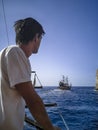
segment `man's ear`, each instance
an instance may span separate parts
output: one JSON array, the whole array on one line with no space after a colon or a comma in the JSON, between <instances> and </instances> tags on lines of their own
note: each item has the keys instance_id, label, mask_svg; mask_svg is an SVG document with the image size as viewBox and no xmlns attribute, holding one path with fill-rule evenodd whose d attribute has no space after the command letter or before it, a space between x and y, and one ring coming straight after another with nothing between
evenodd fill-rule
<instances>
[{"instance_id":1,"label":"man's ear","mask_svg":"<svg viewBox=\"0 0 98 130\"><path fill-rule=\"evenodd\" d=\"M34 38L34 39L36 43L39 39L39 34L37 33Z\"/></svg>"}]
</instances>

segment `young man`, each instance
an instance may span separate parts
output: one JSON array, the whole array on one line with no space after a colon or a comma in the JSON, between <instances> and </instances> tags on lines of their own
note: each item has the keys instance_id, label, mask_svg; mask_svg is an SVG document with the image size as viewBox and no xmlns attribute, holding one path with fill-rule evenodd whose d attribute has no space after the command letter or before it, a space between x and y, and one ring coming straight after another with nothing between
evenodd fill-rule
<instances>
[{"instance_id":1,"label":"young man","mask_svg":"<svg viewBox=\"0 0 98 130\"><path fill-rule=\"evenodd\" d=\"M10 46L4 49L0 52L0 130L23 130L25 113L25 102L28 107L32 115L39 124L45 130L60 130L60 128L56 127L53 126L50 120L46 111L42 100L36 92L31 81L31 67L28 59L31 55L33 53L37 53L39 48L43 33L44 34L45 33L40 23L35 20L36 19L30 18L20 20L16 21L15 26L14 24L16 35L16 46Z\"/></svg>"}]
</instances>

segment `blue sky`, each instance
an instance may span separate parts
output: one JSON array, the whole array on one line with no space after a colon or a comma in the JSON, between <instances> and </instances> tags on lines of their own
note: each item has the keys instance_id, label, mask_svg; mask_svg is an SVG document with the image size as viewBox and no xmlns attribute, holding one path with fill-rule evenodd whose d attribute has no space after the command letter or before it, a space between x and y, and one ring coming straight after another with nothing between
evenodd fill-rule
<instances>
[{"instance_id":1,"label":"blue sky","mask_svg":"<svg viewBox=\"0 0 98 130\"><path fill-rule=\"evenodd\" d=\"M4 2L5 11L7 26L9 41L9 45L14 44L15 44L15 35L13 25L16 20L28 17L32 17L39 21L42 25L46 33L42 40L42 41L38 54L34 55L31 56L30 59L32 70L35 70L40 80L44 86L48 86L52 85L53 86L57 86L60 79L61 79L62 75L68 76L73 86L95 86L95 82L96 70L98 67L98 1L96 0L16 0L3 0ZM8 46L8 42L6 34L4 19L2 4L1 0L0 3L0 50L7 46Z\"/></svg>"}]
</instances>

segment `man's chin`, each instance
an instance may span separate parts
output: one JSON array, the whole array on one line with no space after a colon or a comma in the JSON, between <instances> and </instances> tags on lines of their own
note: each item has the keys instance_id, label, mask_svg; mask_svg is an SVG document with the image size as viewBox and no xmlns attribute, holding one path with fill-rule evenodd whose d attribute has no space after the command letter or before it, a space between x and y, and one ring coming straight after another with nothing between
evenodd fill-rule
<instances>
[{"instance_id":1,"label":"man's chin","mask_svg":"<svg viewBox=\"0 0 98 130\"><path fill-rule=\"evenodd\" d=\"M38 52L38 50L34 51L33 50L33 54L39 53Z\"/></svg>"}]
</instances>

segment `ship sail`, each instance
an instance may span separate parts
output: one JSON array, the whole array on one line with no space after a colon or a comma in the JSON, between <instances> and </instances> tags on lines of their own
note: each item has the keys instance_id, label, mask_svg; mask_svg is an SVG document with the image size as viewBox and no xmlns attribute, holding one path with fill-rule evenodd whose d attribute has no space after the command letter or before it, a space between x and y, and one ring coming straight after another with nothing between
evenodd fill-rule
<instances>
[{"instance_id":1,"label":"ship sail","mask_svg":"<svg viewBox=\"0 0 98 130\"><path fill-rule=\"evenodd\" d=\"M96 90L98 90L98 70L97 68L96 75Z\"/></svg>"},{"instance_id":2,"label":"ship sail","mask_svg":"<svg viewBox=\"0 0 98 130\"><path fill-rule=\"evenodd\" d=\"M43 87L35 71L30 72L34 74L34 76L33 74L34 78L33 82L34 88L42 88L43 88ZM37 81L39 82L36 82ZM38 85L38 83L39 83L39 84Z\"/></svg>"}]
</instances>

